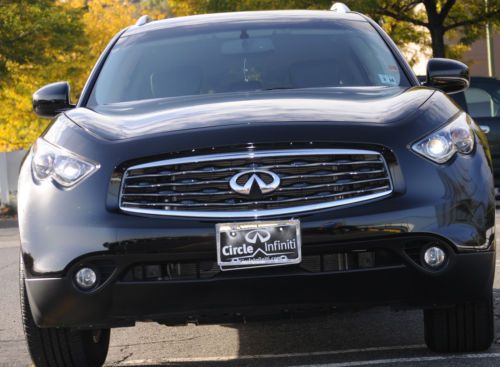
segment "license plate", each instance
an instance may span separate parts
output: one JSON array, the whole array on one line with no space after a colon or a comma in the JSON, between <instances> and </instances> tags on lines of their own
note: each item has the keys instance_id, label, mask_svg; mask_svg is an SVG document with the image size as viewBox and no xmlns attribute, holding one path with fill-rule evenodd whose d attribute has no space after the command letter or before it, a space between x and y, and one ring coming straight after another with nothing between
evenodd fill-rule
<instances>
[{"instance_id":1,"label":"license plate","mask_svg":"<svg viewBox=\"0 0 500 367\"><path fill-rule=\"evenodd\" d=\"M296 264L301 263L301 247L300 224L299 220L287 220L285 221L267 221L236 223L221 223L216 225L217 250L218 264L222 271L230 270L277 266Z\"/></svg>"}]
</instances>

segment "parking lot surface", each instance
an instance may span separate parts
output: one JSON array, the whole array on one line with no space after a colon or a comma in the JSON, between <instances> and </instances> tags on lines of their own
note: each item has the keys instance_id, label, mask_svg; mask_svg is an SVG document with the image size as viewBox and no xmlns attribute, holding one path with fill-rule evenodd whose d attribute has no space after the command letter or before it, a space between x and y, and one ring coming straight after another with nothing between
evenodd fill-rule
<instances>
[{"instance_id":1,"label":"parking lot surface","mask_svg":"<svg viewBox=\"0 0 500 367\"><path fill-rule=\"evenodd\" d=\"M479 354L442 355L429 352L424 346L422 313L418 311L392 312L384 307L356 312L338 313L319 318L252 323L232 326L194 326L168 327L150 323L140 323L134 328L113 329L107 366L158 366L201 367L220 366L224 367L257 366L321 366L328 367L390 366L500 366L500 256L497 255L497 272L495 282L497 340L490 350ZM20 319L18 285L19 236L14 222L0 221L0 279L3 283L0 288L0 366L29 366L30 362L24 340ZM500 223L500 212L497 212L497 223Z\"/></svg>"}]
</instances>

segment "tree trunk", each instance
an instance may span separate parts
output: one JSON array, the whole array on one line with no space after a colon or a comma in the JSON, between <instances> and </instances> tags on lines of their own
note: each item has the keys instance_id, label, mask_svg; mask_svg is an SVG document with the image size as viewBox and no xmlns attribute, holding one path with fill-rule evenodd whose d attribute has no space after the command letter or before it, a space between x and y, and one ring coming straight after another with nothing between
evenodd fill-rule
<instances>
[{"instance_id":1,"label":"tree trunk","mask_svg":"<svg viewBox=\"0 0 500 367\"><path fill-rule=\"evenodd\" d=\"M433 57L436 58L441 58L445 57L444 29L441 25L437 25L429 24L429 28L431 36L432 41L432 45Z\"/></svg>"},{"instance_id":2,"label":"tree trunk","mask_svg":"<svg viewBox=\"0 0 500 367\"><path fill-rule=\"evenodd\" d=\"M427 14L428 18L428 23L427 27L430 31L432 44L433 56L435 58L441 58L445 57L444 31L444 18L438 11L438 7L437 0L424 0L423 2L426 9Z\"/></svg>"}]
</instances>

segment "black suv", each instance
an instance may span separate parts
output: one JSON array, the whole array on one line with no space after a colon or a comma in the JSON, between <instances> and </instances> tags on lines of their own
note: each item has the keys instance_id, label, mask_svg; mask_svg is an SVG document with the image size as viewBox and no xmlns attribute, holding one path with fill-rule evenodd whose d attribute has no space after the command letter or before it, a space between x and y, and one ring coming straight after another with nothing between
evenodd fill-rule
<instances>
[{"instance_id":1,"label":"black suv","mask_svg":"<svg viewBox=\"0 0 500 367\"><path fill-rule=\"evenodd\" d=\"M32 104L37 115L54 118L46 132L38 139L22 167L19 184L19 220L22 247L21 284L23 319L31 357L37 366L96 366L105 362L111 327L133 326L136 321L153 321L168 325L191 323L226 323L270 316L289 316L306 309L311 315L338 307L386 305L424 309L426 344L436 352L487 350L493 338L492 287L495 265L495 205L490 154L484 133L446 94L464 90L469 84L468 67L454 60L436 59L429 61L427 86L421 86L391 39L371 19L338 6L336 11L290 11L234 13L196 16L149 22L147 17L116 35L95 66L76 106L70 104L68 83L54 83L35 92Z\"/></svg>"}]
</instances>

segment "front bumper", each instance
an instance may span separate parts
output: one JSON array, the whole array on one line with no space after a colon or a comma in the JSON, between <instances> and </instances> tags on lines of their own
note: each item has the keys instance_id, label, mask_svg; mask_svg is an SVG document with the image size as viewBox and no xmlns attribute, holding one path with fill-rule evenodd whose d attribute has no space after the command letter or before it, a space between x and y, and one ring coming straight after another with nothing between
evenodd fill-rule
<instances>
[{"instance_id":1,"label":"front bumper","mask_svg":"<svg viewBox=\"0 0 500 367\"><path fill-rule=\"evenodd\" d=\"M135 321L151 320L171 325L190 322L201 323L219 323L241 321L264 316L293 316L297 314L328 311L333 308L349 306L361 307L379 305L390 305L403 308L410 307L427 308L443 306L469 301L486 299L490 295L494 274L495 253L487 252L454 254L444 271L437 273L427 272L408 261L396 266L319 273L289 272L285 268L243 273L233 272L205 280L179 281L164 281L156 280L136 282L129 282L120 277L118 272L110 277L106 283L94 293L80 292L69 277L55 278L32 278L25 281L36 324L43 327L108 327L133 325ZM153 261L151 256L142 258ZM131 262L141 258L136 256Z\"/></svg>"}]
</instances>

